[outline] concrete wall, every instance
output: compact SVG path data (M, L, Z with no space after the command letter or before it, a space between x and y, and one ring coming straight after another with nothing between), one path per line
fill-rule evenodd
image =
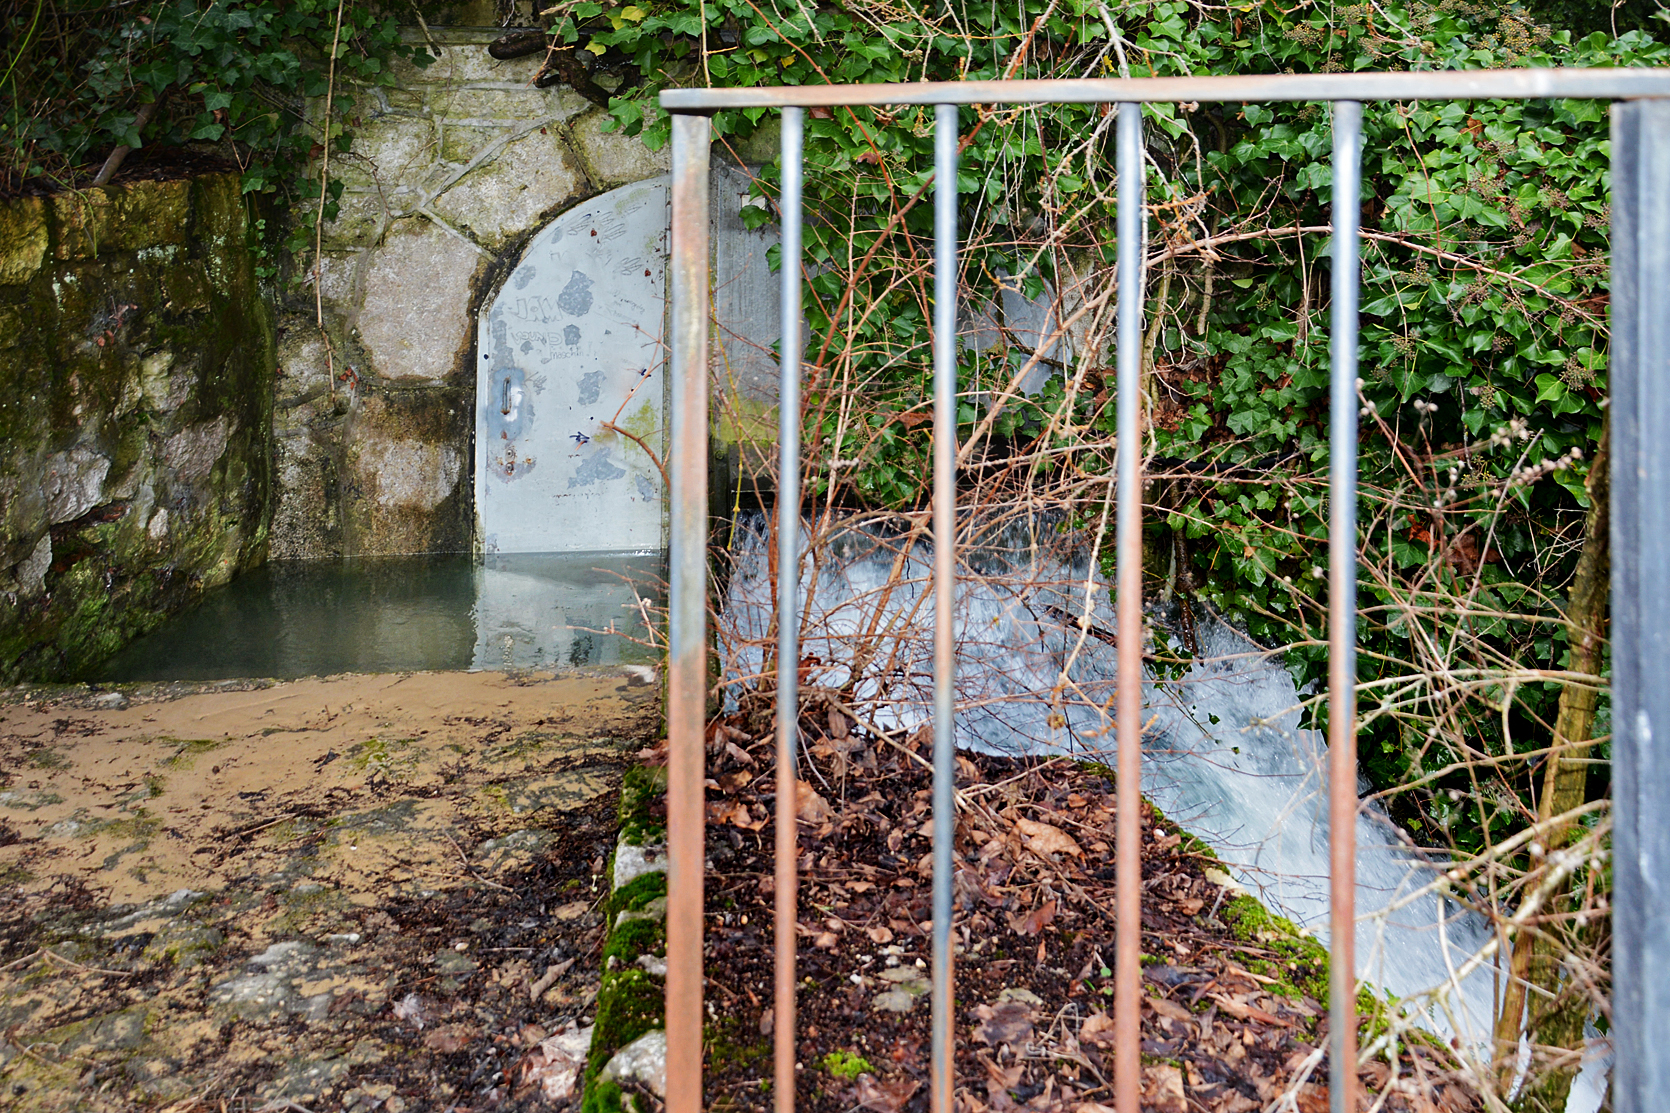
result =
M265 555L271 502L272 317L258 287L248 243L248 211L235 173L186 181L148 182L0 203L0 680L71 678Z
M277 505L272 544L273 559L470 550L478 545L472 484L477 316L517 265L533 236L561 213L608 190L665 173L668 154L607 130L608 113L564 87L534 88L540 56L500 62L485 51L500 27L438 26L436 9L425 7L430 23L405 32L440 56L428 69L400 66L397 88L356 91L358 125L352 153L335 164L347 184L338 220L324 225L317 303L311 283L289 298L280 318L277 412ZM736 214L747 188L746 172L735 171L716 188L716 302L730 359L716 361L716 381L734 383L754 424L767 429L773 422L762 361L776 335L775 280L766 275L765 236L745 232ZM441 17L480 19L492 5L477 3L438 10ZM771 157L767 148L736 152L746 161ZM312 254L295 261L300 273L313 273ZM738 413L738 406L720 402L716 415Z

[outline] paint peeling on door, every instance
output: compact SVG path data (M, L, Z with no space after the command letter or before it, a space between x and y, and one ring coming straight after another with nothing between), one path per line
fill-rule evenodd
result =
M563 214L535 238L481 321L476 487L483 543L486 552L647 551L663 546L663 481L657 457L665 455L665 377L661 372L668 215L668 183L659 179L618 189Z

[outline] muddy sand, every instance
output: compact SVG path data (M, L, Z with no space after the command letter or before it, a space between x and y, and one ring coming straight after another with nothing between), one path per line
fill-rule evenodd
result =
M659 688L648 668L560 674L432 673L214 685L154 685L101 693L78 689L13 690L0 707L0 1107L33 1110L408 1108L512 1108L537 1099L526 1087L528 1051L573 1023L588 1024L596 990L605 864L613 847L616 792L625 763L657 730Z

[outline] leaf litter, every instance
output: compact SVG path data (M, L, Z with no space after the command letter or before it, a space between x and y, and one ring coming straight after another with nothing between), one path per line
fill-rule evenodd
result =
M1111 1113L1115 791L1109 769L1085 762L960 754L955 854L956 1101L959 1113ZM926 1113L929 1076L931 867L930 736L868 733L831 705L823 715L815 690L802 720L802 777L795 787L800 859L797 1107L816 1113ZM1142 1103L1147 1113L1320 1113L1328 1107L1327 1009L1311 992L1326 986L1325 963L1308 963L1231 922L1236 892L1214 858L1144 801L1142 817L1143 914ZM771 1104L774 736L733 715L710 729L706 948L710 1018L705 1086L707 1108L765 1113ZM1462 1113L1483 1108L1468 1080L1445 1067L1441 1049L1416 1044L1399 1048L1395 1074L1385 1060L1361 1067L1362 1105L1398 1113ZM851 1082L818 1067L833 1053L867 1068Z

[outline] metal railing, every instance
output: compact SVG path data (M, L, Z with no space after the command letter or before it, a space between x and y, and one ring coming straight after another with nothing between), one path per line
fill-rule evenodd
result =
M1140 463L1137 434L1142 308L1141 266L1145 223L1141 103L1329 101L1333 112L1333 198L1360 197L1361 102L1366 100L1596 98L1623 102L1613 107L1613 449L1614 999L1616 1113L1646 1113L1670 1093L1670 453L1652 433L1670 428L1670 70L1559 69L687 89L660 94L672 118L671 561L668 726L669 742L669 897L666 983L667 1113L697 1113L701 1106L708 483L709 115L722 109L761 107L782 109L782 330L779 519L794 522L799 504L803 110L808 106L936 105L933 577L934 619L931 1113L953 1113L954 1039L951 921L954 829L954 577L958 104L1110 103L1117 105L1117 637L1114 1108L1139 1113L1141 613ZM1330 373L1329 669L1330 1099L1333 1113L1355 1111L1355 741L1358 205L1334 205ZM775 907L774 1093L777 1113L793 1113L795 1069L797 576L779 575ZM779 528L779 569L799 568L799 530Z

